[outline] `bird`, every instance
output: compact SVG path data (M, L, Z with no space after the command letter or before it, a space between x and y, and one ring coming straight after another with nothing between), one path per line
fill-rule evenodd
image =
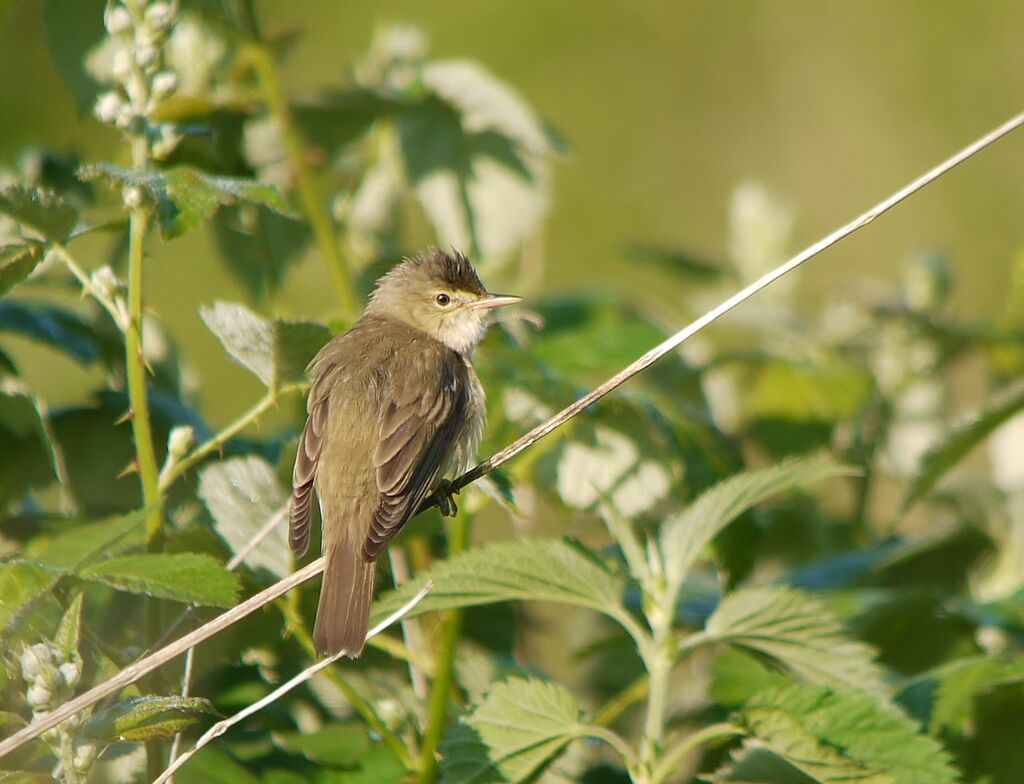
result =
M298 443L289 506L289 544L297 557L304 555L310 542L314 493L319 504L325 565L313 636L318 655L359 657L365 645L378 558L425 501L433 496L443 515L456 512L450 476L471 466L486 422L485 394L471 360L472 351L485 336L493 309L521 302L521 297L489 293L465 254L431 248L398 264L378 280L362 315L351 329L328 342L310 362L307 418Z

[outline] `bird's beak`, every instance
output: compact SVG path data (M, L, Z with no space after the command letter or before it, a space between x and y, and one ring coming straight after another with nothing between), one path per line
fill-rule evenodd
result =
M488 293L486 297L471 304L469 307L473 309L492 309L515 304L522 302L522 298L514 295L501 295Z

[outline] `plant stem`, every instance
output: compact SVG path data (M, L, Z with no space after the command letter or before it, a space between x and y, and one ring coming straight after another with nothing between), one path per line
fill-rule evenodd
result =
M436 781L438 773L437 750L444 732L447 716L447 711L453 680L456 651L461 632L463 614L461 610L450 610L443 629L441 648L438 655L428 705L428 718L422 746L420 770L417 780L419 784L431 784ZM471 526L469 516L461 510L454 518L449 535L449 557L465 551L469 544Z
M667 751L651 776L650 784L659 784L675 771L674 769L683 758L698 746L713 740L746 734L742 728L728 723L721 723L708 726L684 738L677 744Z
M357 309L356 297L352 273L343 259L331 216L327 209L324 196L306 159L306 145L298 129L283 90L272 54L264 44L255 39L249 45L247 53L256 73L268 108L280 128L288 158L304 210L313 230L318 247L326 263L335 288L343 314L346 318L353 318Z
M598 726L608 726L626 711L630 707L648 696L650 685L649 675L644 674L606 703L595 713L594 724Z

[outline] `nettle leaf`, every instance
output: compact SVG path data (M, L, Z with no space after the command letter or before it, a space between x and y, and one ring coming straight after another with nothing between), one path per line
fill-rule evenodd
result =
M410 617L432 611L514 600L551 601L590 608L619 619L626 614L622 601L624 578L613 571L593 552L578 544L559 539L525 539L495 543L474 549L437 563L426 573L381 597L373 606L372 623L378 622L407 602L428 580L433 580L434 588L410 613Z
M580 722L580 710L572 694L564 686L538 680L516 677L495 685L482 702L461 720L456 730L450 733L442 745L441 780L444 784L464 784L499 781L516 782L526 781L564 749L571 740L586 732Z
M976 699L1000 686L1024 683L1024 660L1011 656L977 656L949 662L922 674L902 689L897 699L912 715L927 726L929 733L937 735L947 730L966 734L975 718L975 703Z
M256 375L267 387L276 388L284 383L301 379L308 364L323 345L331 339L332 334L327 327L313 322L283 321L268 321L242 305L217 301L213 308L200 308L200 314L205 324L218 338L233 358Z
M70 237L78 221L79 213L73 205L54 191L38 188L29 188L18 184L0 188L0 212L9 216L20 223L32 229L47 239L62 243Z
M852 475L855 470L821 459L800 459L785 461L769 468L758 471L740 473L713 486L680 512L663 523L657 540L669 596L676 596L691 568L702 552L720 532L744 512L767 498L803 484L830 477Z
M213 517L215 530L235 554L247 545L270 518L281 512L288 500L288 494L281 485L272 467L264 459L254 456L231 459L208 466L200 474L198 492ZM265 570L279 580L292 572L293 562L287 540L287 526L282 515L279 525L245 556L243 562L253 571Z
M913 480L902 507L904 512L930 492L941 478L973 449L981 443L1002 424L1024 409L1024 383L1015 383L992 396L985 407L954 428L944 440L927 451L922 460L920 473Z
M149 509L141 509L125 515L98 522L84 523L74 520L64 520L59 527L68 529L35 536L26 546L20 555L24 559L61 572L71 572L103 556L109 556L140 545L144 543L144 523Z
M919 733L916 724L896 709L881 705L875 698L863 692L834 691L807 684L798 684L783 689L763 692L749 701L739 712L739 723L746 727L751 737L800 771L820 782L869 782L875 784L953 784L960 779L951 765L948 753L933 739ZM741 778L722 778L718 781L746 781Z
M0 565L0 634L5 633L11 625L30 604L48 593L60 578L60 573L37 564L26 561L9 561Z
M407 174L422 207L437 232L443 245L467 248L485 258L504 253L520 242L537 224L547 208L549 138L542 123L515 92L476 63L465 61L436 61L423 66L420 76L428 97L402 108L397 117L398 139Z
M208 699L195 697L149 695L127 699L92 715L80 729L80 733L87 738L109 743L118 742L140 742L157 739L168 739L196 723L204 716L218 716L219 714Z
M229 607L235 603L240 587L238 576L227 570L215 559L207 554L193 553L141 554L111 559L77 570L77 576L83 579L108 585L122 591L195 604Z
M706 624L705 633L710 639L753 650L769 657L801 678L817 684L866 690L884 696L887 692L881 669L874 663L874 650L868 646L845 636L841 625L821 602L807 594L785 587L741 589L726 596Z
M201 225L212 217L220 207L243 203L249 203L262 206L282 214L289 214L287 203L279 191L273 186L254 180L206 174L189 166L180 166L157 172L130 170L106 164L91 164L80 168L79 175L85 181L100 180L112 185L141 188L155 204L161 233L166 240L177 237Z
M35 269L42 260L44 255L44 247L41 243L31 242L0 246L0 296L4 295L19 283L26 279Z

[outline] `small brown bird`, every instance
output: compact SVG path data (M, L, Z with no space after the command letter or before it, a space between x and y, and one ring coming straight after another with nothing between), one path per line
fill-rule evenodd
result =
M316 490L322 518L322 547L326 563L314 632L316 651L329 656L343 650L353 658L361 654L367 632L377 559L426 498L436 493L443 514L453 507L445 473L463 471L473 461L485 422L485 396L469 356L486 332L491 309L520 302L520 297L489 294L465 256L434 249L401 263L379 280L363 315L351 330L327 343L310 364L312 383L307 403L308 418L300 440L293 475L293 490L290 505L290 545L298 557L305 553L310 540L312 495Z

